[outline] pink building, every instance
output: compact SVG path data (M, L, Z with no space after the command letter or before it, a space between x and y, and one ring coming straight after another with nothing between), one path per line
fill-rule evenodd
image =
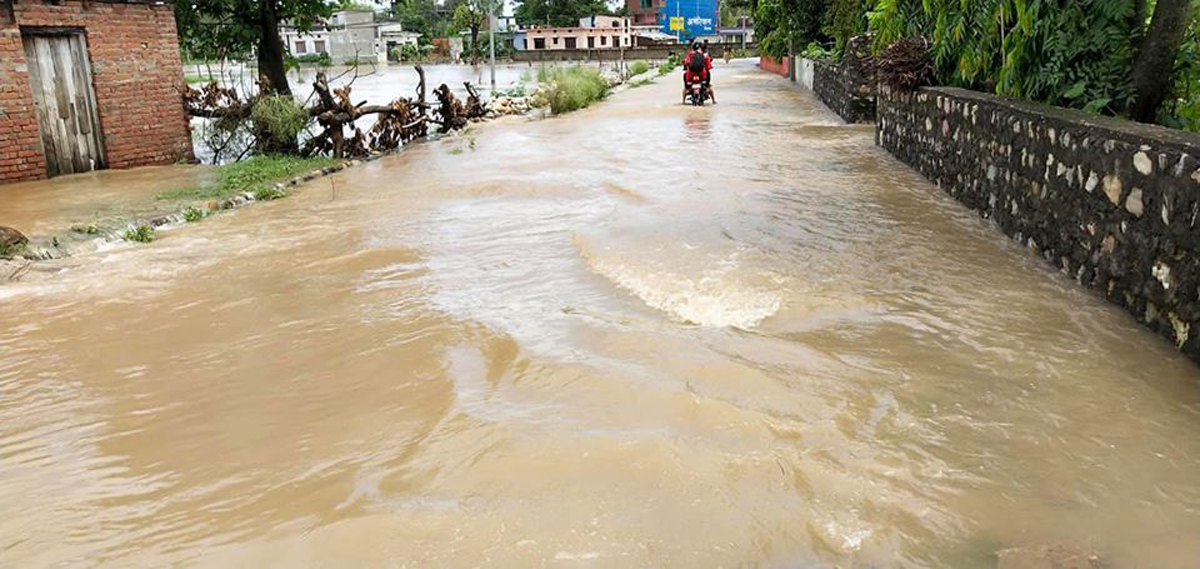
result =
M579 27L531 27L525 30L526 39L525 41L526 49L530 51L584 49L617 49L623 47L632 47L632 32L629 17L593 16L581 19Z

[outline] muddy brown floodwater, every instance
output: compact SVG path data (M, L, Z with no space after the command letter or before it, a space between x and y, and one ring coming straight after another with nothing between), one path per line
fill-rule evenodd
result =
M1054 543L1096 552L1113 567L1200 567L1200 393L1197 367L1118 310L1079 288L873 145L871 127L847 126L787 82L741 61L717 69L718 106L681 107L675 76L626 92L592 109L540 122L502 120L307 184L295 195L161 233L152 245L124 245L53 264L0 291L0 566L80 566L745 567L993 567L997 548Z

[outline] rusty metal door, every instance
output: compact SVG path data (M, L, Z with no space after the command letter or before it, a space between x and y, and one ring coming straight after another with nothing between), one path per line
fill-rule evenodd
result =
M39 122L40 133L49 176L89 171L103 167L103 149L99 132L99 122L92 81L92 75L85 36L80 31L62 30L24 32L23 42L34 100Z

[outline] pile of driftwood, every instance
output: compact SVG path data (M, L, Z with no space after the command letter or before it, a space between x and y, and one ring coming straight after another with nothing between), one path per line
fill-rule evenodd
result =
M439 126L442 133L462 128L471 120L486 117L487 110L476 90L468 83L464 84L469 95L465 104L457 99L445 83L433 91L438 103L434 107L427 103L424 69L417 65L419 80L414 99L399 97L387 105L368 105L365 101L354 103L351 98L352 85L330 89L325 73L318 73L314 81L313 103L304 110L319 128L319 132L305 141L297 150L304 155L327 155L337 158L352 158L395 149L405 143L427 135L430 123ZM191 116L211 118L229 125L249 120L258 95L243 100L234 89L223 87L214 81L199 88L189 88L184 95L185 108ZM357 119L367 115L377 115L375 124L365 134L356 124ZM268 93L261 87L258 93Z
M931 44L925 38L918 37L897 40L875 59L877 78L897 91L912 91L935 82L935 71L931 54Z

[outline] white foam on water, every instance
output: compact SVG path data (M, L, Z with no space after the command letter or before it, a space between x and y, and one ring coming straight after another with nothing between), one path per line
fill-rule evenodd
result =
M778 286L772 286L773 277L743 263L745 250L735 250L722 258L696 259L692 249L682 244L673 255L659 255L657 259L617 250L607 246L590 247L583 238L576 237L576 242L590 269L594 272L635 295L648 306L662 311L679 320L701 326L749 329L778 312L782 303Z

